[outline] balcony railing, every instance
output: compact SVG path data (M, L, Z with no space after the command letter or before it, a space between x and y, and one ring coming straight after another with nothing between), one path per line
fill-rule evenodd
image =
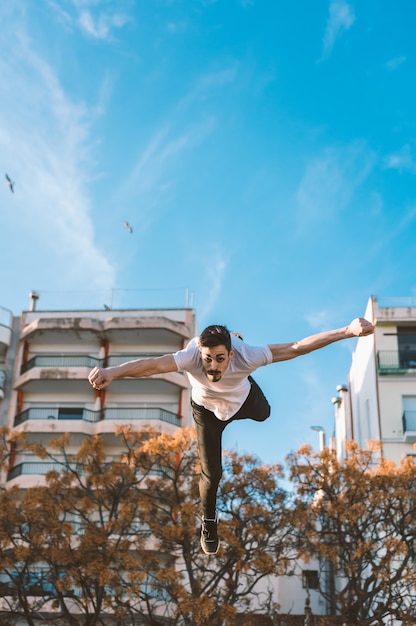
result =
M181 417L175 413L166 409L159 407L124 407L120 408L110 407L97 411L84 408L72 408L74 409L56 407L52 408L44 407L32 407L15 416L14 426L17 426L28 420L79 420L92 423L101 421L104 419L112 421L125 420L139 420L144 421L157 420L178 426L181 424Z
M7 478L8 481L22 475L45 475L49 472L53 470L61 472L63 467L60 463L48 462L25 462L16 465L8 471ZM70 468L75 470L77 465L73 464Z
M379 351L377 354L378 368L379 374L396 373L404 373L411 369L416 369L416 351L404 351L392 350L390 351Z
M106 359L106 365L111 366L118 365L127 361L131 361L139 359L152 358L158 357L163 355L164 353L150 353L148 354L130 354L112 355L108 355Z
M105 360L85 354L58 354L44 354L34 356L22 365L21 370L21 374L35 367L85 367L92 368L96 366L112 366L120 364L126 361L130 361L138 359L157 357L162 355L162 353L144 354L137 355L133 354L121 355L109 355Z
M47 461L42 462L35 461L31 462L24 462L17 464L8 471L7 476L8 481L12 480L17 477L25 475L39 476L43 476L52 471L55 471L59 473L68 472L76 472L83 475L85 474L85 469L82 464L72 463L63 463ZM166 474L166 471L156 465L146 472L146 476L154 478ZM110 462L104 465L109 466Z
M406 297L385 297L377 298L377 304L379 308L409 308L416 307L416 297L412 296Z
M88 355L72 354L55 354L51 355L38 355L33 357L23 364L21 368L21 374L26 372L35 367L86 367L91 369L100 364L99 359Z
M414 411L405 411L403 414L402 419L403 429L403 433L410 432L416 432L416 410Z

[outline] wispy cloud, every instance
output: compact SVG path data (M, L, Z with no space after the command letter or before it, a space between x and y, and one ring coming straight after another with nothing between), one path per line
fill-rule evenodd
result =
M312 159L307 165L296 195L298 211L297 218L297 234L304 234L313 224L330 221L342 211L343 211L350 201L355 191L366 178L370 172L375 162L375 155L363 141L357 141L346 147L333 147L325 149L322 153Z
M403 64L407 61L407 57L405 56L400 56L389 60L386 64L386 68L391 71L393 71Z
M414 173L416 172L416 160L412 157L412 153L410 145L406 144L398 151L387 156L384 161L384 165L386 169L395 169L400 172L407 171Z
M207 72L199 76L191 86L188 91L178 103L176 108L178 112L187 108L195 103L200 104L201 101L207 102L211 96L217 94L219 89L223 89L227 85L232 85L236 81L238 73L238 63L232 63L212 71Z
M228 260L220 250L217 250L209 245L206 249L199 252L199 257L210 261L204 266L201 284L202 286L201 291L204 295L202 302L198 302L198 314L201 319L207 319L216 305L217 301L221 294L224 277L228 264Z
M323 40L323 48L321 61L327 59L330 55L336 41L345 31L349 30L355 21L355 15L353 7L348 3L342 0L331 0L329 7L329 15Z
M118 13L108 13L100 12L98 15L94 16L92 12L87 10L82 10L79 15L79 24L84 32L94 38L99 39L109 39L112 33L115 28L120 28L130 21L130 19L126 14Z
M180 21L173 22L173 21L167 23L166 28L170 33L175 34L181 34L185 32L188 28L188 22L184 20Z
M13 201L14 212L8 226L11 238L18 223L20 246L33 256L33 262L25 267L25 276L40 280L41 273L48 277L48 283L65 287L87 285L93 289L114 285L114 267L94 243L95 230L91 218L91 203L87 191L88 182L95 172L91 150L93 114L84 103L71 100L65 92L55 71L34 47L25 33L23 22L14 24L13 39L1 44L7 46L0 59L0 99L0 152L8 157L7 168L16 182L16 191ZM5 252L16 272L21 271L16 248L12 247Z
M327 310L321 310L312 312L306 316L306 320L310 327L316 332L320 332L332 327L332 319L333 315Z
M120 29L132 20L127 10L123 11L123 5L127 4L122 0L114 3L103 0L61 0L59 3L54 0L48 0L48 4L54 11L57 18L61 23L74 28L79 28L84 34L95 39L112 41L116 29Z
M141 228L146 231L152 223L159 218L161 207L166 203L162 200L173 186L178 165L185 156L190 155L193 149L201 145L217 128L217 119L213 113L204 111L201 101L209 101L210 96L217 93L219 89L235 80L236 67L228 66L219 70L202 74L182 97L170 108L158 127L152 134L146 144L139 146L136 159L129 173L115 191L115 195L119 204L128 203L143 207L140 214Z
M184 128L176 121L174 111L172 111L171 119L153 133L147 144L139 147L138 153L130 171L114 192L114 200L119 205L131 205L139 207L135 218L140 220L142 232L148 230L153 223L159 219L161 211L166 204L166 199L175 182L175 175L182 158L191 153L193 148L201 143L215 129L215 118L206 115L195 121L189 122Z

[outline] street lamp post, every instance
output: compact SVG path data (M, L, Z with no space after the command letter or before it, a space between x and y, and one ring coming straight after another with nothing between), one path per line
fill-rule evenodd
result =
M335 577L333 564L329 558L326 562L326 589L328 593L327 610L330 616L335 614L335 603L334 599L335 591ZM321 426L311 426L311 429L319 433L320 449L321 453L326 447L326 436L325 429ZM323 523L326 526L330 527L330 520L324 520Z
M311 429L319 433L320 449L320 451L323 451L326 447L326 436L325 429L321 426L311 426Z

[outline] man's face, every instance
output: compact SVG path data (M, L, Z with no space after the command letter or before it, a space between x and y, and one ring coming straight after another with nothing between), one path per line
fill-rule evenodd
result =
M200 351L204 372L210 382L217 382L220 380L227 369L230 361L233 355L233 349L228 354L226 347L222 345L218 346L212 347L200 347Z

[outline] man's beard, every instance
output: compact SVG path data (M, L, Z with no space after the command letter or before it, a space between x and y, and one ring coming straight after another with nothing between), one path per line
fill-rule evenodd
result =
M217 371L207 371L207 377L209 377L210 378L212 382L218 382L221 378L221 373Z

